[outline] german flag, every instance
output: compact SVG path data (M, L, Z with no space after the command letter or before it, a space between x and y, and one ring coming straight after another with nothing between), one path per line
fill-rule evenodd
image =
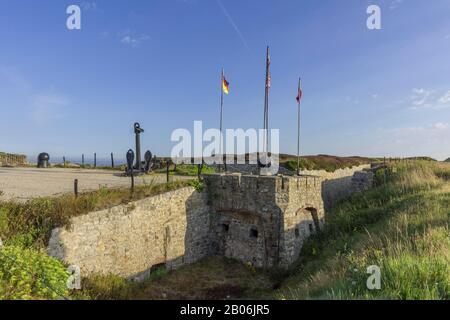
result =
M222 84L223 92L228 95L229 93L229 83L225 78L224 76L223 79Z

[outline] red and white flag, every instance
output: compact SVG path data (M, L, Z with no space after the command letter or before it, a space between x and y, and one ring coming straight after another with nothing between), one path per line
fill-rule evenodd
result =
M302 96L302 91L300 87L300 85L298 89L298 94L296 98L297 102L300 103Z

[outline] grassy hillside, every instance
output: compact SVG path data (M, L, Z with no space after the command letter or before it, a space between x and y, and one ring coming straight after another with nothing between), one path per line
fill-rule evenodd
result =
M341 157L326 155L318 155L316 156L305 156L300 158L300 168L303 170L325 170L329 172L333 172L339 169L352 167L371 163L373 159L361 157ZM295 156L285 155L280 155L280 165L290 170L295 171L297 170L297 159Z
M378 187L341 203L328 217L324 232L308 240L304 246L298 263L289 277L283 281L280 289L273 293L272 297L286 299L444 299L450 298L450 249L449 228L450 206L450 166L429 162L416 162L405 164L399 164L377 174ZM366 286L367 267L371 265L376 265L381 268L382 290L369 291Z

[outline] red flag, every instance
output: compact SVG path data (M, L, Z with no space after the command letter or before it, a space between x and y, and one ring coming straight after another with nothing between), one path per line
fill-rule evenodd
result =
M298 94L296 98L297 102L299 103L302 97L302 91L299 87L298 92Z

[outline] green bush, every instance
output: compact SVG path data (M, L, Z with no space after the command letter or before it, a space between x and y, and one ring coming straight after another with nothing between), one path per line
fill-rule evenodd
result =
M34 250L8 246L0 249L0 299L5 300L13 300L18 299L22 300L35 299L63 299L68 295L67 282L69 275L64 266L58 261L43 253Z
M204 183L200 181L196 180L191 180L190 182L189 180L189 185L195 188L198 192L202 192L204 189Z

